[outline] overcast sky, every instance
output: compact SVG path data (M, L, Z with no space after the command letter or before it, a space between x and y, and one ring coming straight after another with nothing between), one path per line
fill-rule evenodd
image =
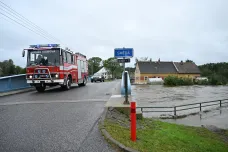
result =
M221 62L228 61L228 0L132 0L54 0L0 0L22 15L66 44L73 48L75 52L80 52L90 57L97 56L106 59L113 56L114 48L125 47L133 47L135 52L135 57L148 57L157 61L159 57L163 61L178 61L188 59L194 60L198 64L202 64L210 62ZM0 61L11 58L20 66L25 66L26 60L20 56L23 48L27 48L29 44L49 43L53 43L9 20L1 14L2 13L9 15L0 5ZM132 66L135 60L133 58L132 63L128 64Z

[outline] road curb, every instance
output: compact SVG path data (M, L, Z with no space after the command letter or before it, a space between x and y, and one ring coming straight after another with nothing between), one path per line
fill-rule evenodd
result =
M33 88L25 88L27 89L17 90L13 91L5 92L0 93L0 97L8 96L11 95L23 93L32 91L36 90Z
M111 136L107 131L104 126L104 120L105 120L108 109L107 106L104 110L104 111L101 116L100 121L99 120L100 127L99 127L102 134L109 143L110 143L121 150L121 151L128 152L139 152L131 148L124 146L124 145L113 138Z

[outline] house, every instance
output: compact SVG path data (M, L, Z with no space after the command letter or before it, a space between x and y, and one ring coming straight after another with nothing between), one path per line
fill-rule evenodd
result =
M102 74L106 80L107 79L112 78L112 77L104 67L102 68L97 72L94 74Z
M155 62L149 61L139 61L136 63L135 76L135 83L138 84L143 84L147 83L148 78L161 78L163 79L168 76L174 76L191 78L193 79L200 76L200 71L196 64L192 62L180 62L164 61L160 61L160 58L159 60Z

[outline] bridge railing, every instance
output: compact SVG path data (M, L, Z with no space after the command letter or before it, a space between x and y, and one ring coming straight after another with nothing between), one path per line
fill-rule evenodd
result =
M226 107L222 105L226 105L224 104L228 103L228 99L223 99L219 100L216 100L204 102L200 102L189 104L185 104L173 106L168 106L152 107L147 106L149 107L137 107L139 110L140 108L142 113L155 112L166 112L168 113L173 112L174 116L177 116L177 112L180 111L184 111L192 109L199 109L199 111L203 111L202 110L203 107L207 107L219 105L218 107ZM161 110L149 110L151 109L163 109ZM143 110L145 109L150 109L148 110ZM164 109L168 109L169 110L164 110Z
M2 77L0 77L0 93L4 92L13 91L21 89L29 88L31 87L30 85L26 83L26 74L19 74L21 75L17 75Z

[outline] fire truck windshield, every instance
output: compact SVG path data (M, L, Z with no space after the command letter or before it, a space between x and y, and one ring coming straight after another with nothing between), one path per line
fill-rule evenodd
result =
M50 50L51 49L47 50L28 50L28 64L26 65L31 66L39 65L50 66L57 66L61 63L59 62L60 60L60 56L59 51L58 49L54 50Z

